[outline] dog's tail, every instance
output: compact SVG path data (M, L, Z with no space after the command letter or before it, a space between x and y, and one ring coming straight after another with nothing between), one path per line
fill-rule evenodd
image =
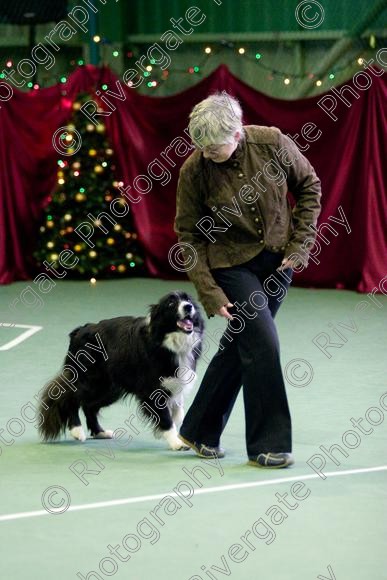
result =
M77 408L73 390L74 388L70 382L72 378L67 369L64 369L62 373L46 384L42 391L39 410L43 417L43 421L39 428L40 435L44 441L57 439L65 430L69 426L68 422L72 414Z

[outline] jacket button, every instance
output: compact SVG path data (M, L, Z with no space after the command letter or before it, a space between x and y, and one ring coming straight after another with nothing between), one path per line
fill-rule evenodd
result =
M260 240L259 244L260 242L260 244L264 244L264 240Z
M249 208L251 209L251 212L255 212L256 210L256 208L254 207Z
M236 161L235 160L232 164L233 167L238 167L239 165L240 164Z
M253 199L251 195L250 194L247 198L248 201L251 201Z
M275 246L273 246L272 249L273 251L277 251L279 249Z
M262 234L262 230L260 228L258 231L258 234Z
M279 249L284 250L285 250L285 246L283 246Z
M243 173L239 173L238 176L238 178L243 178L244 176L244 174Z
M255 223L258 223L259 222L259 218L257 217L255 217L254 220Z

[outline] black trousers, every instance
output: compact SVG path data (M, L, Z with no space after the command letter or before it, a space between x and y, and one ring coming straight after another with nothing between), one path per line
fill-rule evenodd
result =
M292 269L283 270L284 277L276 270L284 255L263 250L259 255L247 262L237 266L212 270L213 277L235 306L228 311L237 318L229 323L220 341L218 350L208 366L197 394L185 418L180 431L188 440L218 447L221 434L226 424L242 385L244 401L247 455L251 457L267 452L292 452L291 420L280 362L279 342L274 318L285 296L292 277Z

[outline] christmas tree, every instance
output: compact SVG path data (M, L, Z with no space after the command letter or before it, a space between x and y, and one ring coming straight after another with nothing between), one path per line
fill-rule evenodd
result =
M44 217L40 232L38 247L34 254L39 267L45 267L44 262L53 264L54 269L59 263L59 256L62 250L69 250L73 252L75 265L69 271L70 277L81 278L89 278L93 282L98 278L121 277L133 275L145 275L143 255L134 230L129 206L118 188L124 184L114 179L114 152L107 141L105 125L101 122L97 125L90 122L80 109L89 96L80 96L73 104L73 121L60 136L61 142L60 151L65 152L57 162L57 186L44 210ZM111 213L112 202L122 207L122 211ZM102 212L109 215L110 219L97 219ZM80 149L74 145L77 141L82 143ZM93 234L85 236L85 227L88 232Z

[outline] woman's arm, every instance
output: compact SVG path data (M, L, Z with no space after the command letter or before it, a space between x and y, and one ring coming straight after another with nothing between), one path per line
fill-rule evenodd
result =
M206 214L201 198L199 175L193 174L191 168L184 164L180 172L177 189L176 212L174 227L177 237L185 256L186 265L186 273L195 286L200 300L209 318L218 313L221 308L230 302L221 288L217 285L210 271L207 258L207 248L208 242L196 226L197 222Z
M300 257L300 261L305 267L308 262L308 256L316 238L316 234L310 226L316 226L317 220L321 210L321 183L308 159L300 152L293 140L281 133L279 137L279 145L280 149L277 153L277 158L287 177L288 190L292 193L296 201L295 205L292 212L293 216L294 229L288 243L285 258L292 254L296 254Z

